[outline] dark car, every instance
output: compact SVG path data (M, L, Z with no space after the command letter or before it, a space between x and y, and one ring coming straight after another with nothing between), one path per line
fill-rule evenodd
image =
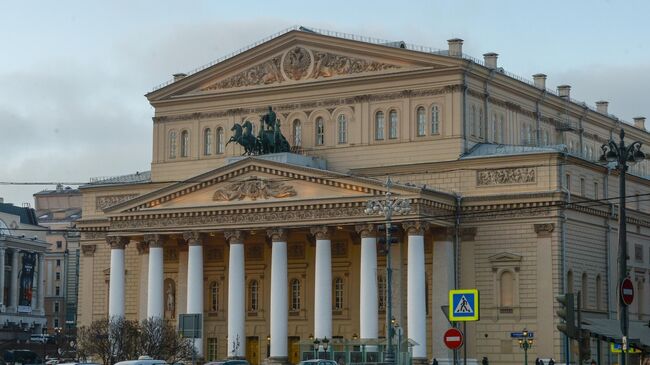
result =
M338 365L337 361L322 359L312 359L308 360L302 361L297 365Z
M224 360L222 361L215 361L206 363L203 365L250 365L248 361L246 360Z

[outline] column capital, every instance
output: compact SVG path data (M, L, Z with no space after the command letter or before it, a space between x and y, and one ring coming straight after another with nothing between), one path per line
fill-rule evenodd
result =
M183 233L183 239L187 242L189 246L194 246L198 245L198 246L202 245L202 236L200 232L196 231L188 231Z
M355 225L355 229L357 233L362 237L360 238L369 238L367 237L375 238L377 233L376 227L375 225L370 223L365 223L367 224L361 224Z
M267 229L267 236L271 238L272 242L286 242L287 240L287 230L283 228L275 228L271 229Z
M311 227L310 229L310 233L315 236L316 240L328 240L330 239L332 230L329 227L325 226L317 226L315 227Z
M163 246L162 236L158 234L145 234L144 237L144 242L151 248L159 248Z
M96 250L96 245L94 244L82 244L81 246L81 250L84 256L93 256Z
M140 241L136 243L136 247L139 255L140 255L144 254L148 252L149 245L148 242L144 241Z
M543 224L534 224L534 229L538 236L539 237L550 237L552 232L554 231L555 225L554 223L547 223Z
M226 230L225 232L224 230L224 235L228 244L242 244L244 240L245 234L245 232L241 230Z
M109 236L105 238L107 242L111 248L112 249L124 249L127 244L128 244L130 240L129 237L119 236Z
M409 236L412 235L418 235L423 236L426 231L430 228L430 224L428 222L418 221L410 221L402 224L403 228Z

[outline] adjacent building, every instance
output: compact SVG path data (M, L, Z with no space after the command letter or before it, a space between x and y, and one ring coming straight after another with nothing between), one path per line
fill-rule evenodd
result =
M264 360L294 363L317 354L311 346L314 340L332 339L331 356L345 352L343 344L380 343L386 335L387 286L385 246L377 246L385 216L365 213L368 200L385 198L387 176L393 179L391 195L409 201L410 212L392 217L398 244L391 246L393 323L409 342L414 361L448 363L453 355L443 345L442 334L449 325L441 307L448 304L448 291L454 288L477 288L480 293L480 321L467 324L466 343L469 356L499 364L521 364L524 355L509 332L532 330L537 338L528 356L566 361L575 350L557 329L555 295L580 290L588 319L616 319L618 172L598 162L603 144L624 130L629 141L641 141L647 154L650 137L640 116L632 125L609 114L605 100L592 107L573 99L568 84L549 91L544 74L533 75L533 82L511 74L499 66L497 53L486 53L481 61L462 53L463 40L449 39L448 49L440 50L300 27L293 28L188 75L182 74L146 95L154 109L152 171L99 180L82 187L81 252L78 320L81 326L109 315L140 319L156 315L176 322L180 313L203 314L203 331L196 348L205 360L243 355L254 365ZM650 207L645 198L650 192L648 160L633 165L627 180L629 264L638 292L630 314L636 329L650 320ZM237 143L268 132L284 134L293 152L244 157L245 149ZM609 361L605 344L592 342L599 364Z
M0 268L0 282L1 286L0 295L0 339L5 341L18 340L23 341L28 340L31 333L40 334L46 323L44 312L44 260L47 247L45 228L38 225L35 213L32 208L15 206L0 199Z

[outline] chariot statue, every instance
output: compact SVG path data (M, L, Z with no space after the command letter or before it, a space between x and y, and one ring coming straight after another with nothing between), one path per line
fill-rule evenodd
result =
M258 136L253 136L253 127L251 122L247 120L239 124L235 124L231 129L233 135L226 144L234 142L242 146L245 149L243 155L261 155L273 153L288 152L291 150L288 142L282 134L280 130L280 121L277 117L271 106L268 106L268 112L260 117L260 126Z

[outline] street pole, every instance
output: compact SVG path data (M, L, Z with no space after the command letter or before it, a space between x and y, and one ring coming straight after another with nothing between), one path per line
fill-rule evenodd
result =
M386 188L385 198L382 200L369 200L364 211L367 215L375 214L384 215L385 219L386 241L386 332L387 344L384 362L390 364L395 364L395 359L393 341L394 331L392 327L392 278L391 239L392 217L393 213L400 214L406 214L410 212L410 206L408 200L393 198L390 189L392 185L392 180L388 177L385 184Z
M624 141L625 133L623 128L620 132L620 140L618 146L612 139L601 147L603 153L600 159L601 162L617 162L616 168L619 172L619 271L618 292L619 300L620 326L623 338L627 338L629 333L629 321L627 304L623 301L623 297L620 292L620 287L623 281L627 276L627 244L626 240L627 236L626 225L626 174L628 167L628 162L632 164L645 159L645 155L641 150L642 144L638 141L626 146ZM626 351L622 351L621 356L621 365L626 365Z

